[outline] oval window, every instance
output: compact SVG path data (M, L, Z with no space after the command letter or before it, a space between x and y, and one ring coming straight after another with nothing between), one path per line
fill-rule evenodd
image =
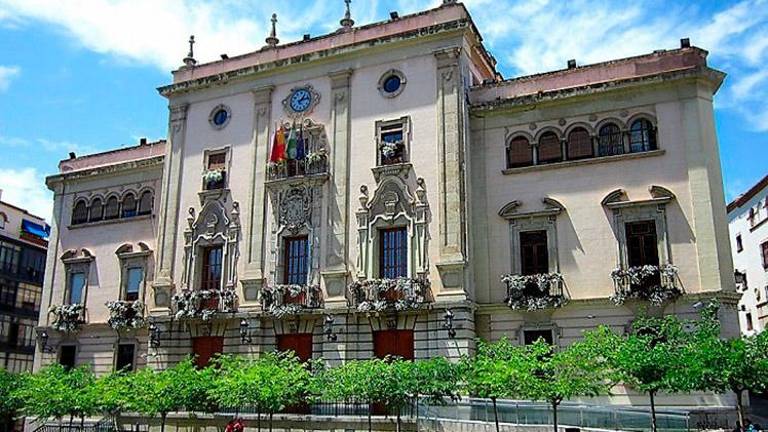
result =
M226 122L228 118L228 112L224 109L220 109L214 113L213 119L213 123L217 126L223 126Z
M399 90L401 85L401 78L396 75L391 75L385 79L383 86L385 92L389 93L393 93Z

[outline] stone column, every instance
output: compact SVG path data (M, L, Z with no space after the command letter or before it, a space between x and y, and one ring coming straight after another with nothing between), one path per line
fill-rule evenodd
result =
M331 160L330 166L331 180L329 184L328 205L324 261L321 273L326 292L326 307L347 307L345 294L348 275L349 237L349 165L351 120L350 115L350 81L352 70L344 70L330 74L331 82L331 99L333 135L330 152Z
M154 295L152 299L150 313L166 313L170 305L170 299L174 286L174 268L180 204L180 188L187 115L189 104L184 103L177 105L170 106L169 135L167 142L161 189L161 201L158 225L157 258L157 270L152 286Z
M440 261L436 263L442 283L442 290L437 294L438 298L446 300L462 300L467 298L465 269L466 263L464 239L466 230L465 221L464 160L464 121L462 107L464 102L461 76L459 65L461 52L460 48L449 48L434 52L437 63L437 116L438 134L437 138L439 203L438 207L439 231L438 241Z
M270 146L269 139L273 86L268 86L252 90L254 98L254 130L252 140L253 157L252 162L253 166L248 200L248 213L249 217L246 228L246 254L245 273L242 279L243 293L241 308L248 309L259 308L258 295L264 281L264 264L265 214L266 208L265 189L266 169Z

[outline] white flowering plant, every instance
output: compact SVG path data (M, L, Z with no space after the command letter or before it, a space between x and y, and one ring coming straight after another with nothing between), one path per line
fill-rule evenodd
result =
M80 327L84 322L84 317L85 307L81 304L66 304L62 305L54 305L50 307L48 311L49 315L53 315L52 327L56 330L61 332L68 333L78 331Z
M392 142L388 141L384 141L380 146L381 155L386 159L392 159L398 157L403 144L402 141L396 141Z
M209 320L216 314L220 312L225 313L232 313L237 311L237 296L235 291L231 289L217 290L194 290L186 289L173 295L172 302L175 311L174 316L177 319L190 318L199 318L205 321ZM212 307L209 303L212 299L217 299L217 305Z
M223 174L222 170L218 169L211 170L205 170L202 176L205 183L215 183L219 182L223 180Z
M399 311L418 308L426 303L428 291L430 286L428 280L424 279L403 277L399 278L366 279L354 281L348 286L348 290L353 298L359 312L376 312L391 309Z
M668 301L673 301L680 297L683 293L677 283L678 275L678 268L670 264L665 264L660 266L648 265L614 269L611 274L615 287L615 292L610 299L617 305L623 304L629 299L635 299L647 301L657 307Z
M501 280L507 287L507 297L505 301L510 308L514 310L526 310L531 311L544 309L561 307L567 303L567 299L562 290L563 278L562 274L555 272L530 275L508 274L502 275Z
M145 305L140 301L120 301L110 301L105 304L110 313L108 321L108 325L115 330L136 329L143 327L146 323L144 316Z
M281 284L274 284L276 285L266 286L261 290L261 296L262 308L267 312L277 318L301 313L305 309L315 308L320 307L322 302L320 289L319 285Z

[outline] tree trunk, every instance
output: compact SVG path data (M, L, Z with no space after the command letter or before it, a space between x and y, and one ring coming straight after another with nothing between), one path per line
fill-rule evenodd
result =
M372 416L371 414L372 408L371 404L369 404L368 409L368 432L372 432Z
M161 432L165 432L165 427L166 423L167 413L162 413L161 416Z
M260 432L261 422L261 415L260 410L261 409L257 410L257 431Z
M80 425L82 431L84 428L84 420L85 416L83 415L81 415L80 418Z
M73 419L74 415L72 414L70 414L69 423L69 428L71 431L72 427Z
M400 409L396 408L397 409L396 422L396 432L400 432L401 430L401 416Z
M652 432L657 432L657 421L656 417L655 400L655 390L654 390L649 391L649 392L651 411L651 420Z
M419 401L418 396L417 394L415 401L414 406L413 404L415 411L415 424L416 432L419 432Z
M273 422L273 414L270 410L269 417L269 432L272 432Z
M736 391L737 405L737 409L738 419L741 431L745 431L745 426L743 400L743 391Z
M491 398L493 406L496 432L499 432L499 423L497 405L497 401L495 397L494 397L492 398Z
M553 422L554 432L558 432L558 408L559 402L555 401L552 401L553 415Z

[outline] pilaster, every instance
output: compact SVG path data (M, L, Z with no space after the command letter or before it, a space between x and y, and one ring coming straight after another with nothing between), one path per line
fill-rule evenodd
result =
M349 209L349 195L350 113L350 81L353 70L345 70L331 73L331 115L333 131L331 150L330 170L332 181L328 183L331 190L328 196L327 227L322 276L326 291L326 307L346 307L345 289L348 275Z
M161 202L158 229L157 267L156 276L152 284L153 291L150 312L166 312L170 306L171 294L174 288L174 271L180 202L180 188L187 115L189 104L183 103L170 106L169 129L169 137L167 142L162 183Z
M436 266L439 272L443 288L438 294L438 298L456 301L467 297L466 286L466 262L464 238L465 222L464 169L464 144L462 104L463 103L461 77L459 65L461 52L460 48L449 48L434 52L437 63L437 122L438 126L437 147L439 175L438 187L439 197L439 206L438 210L439 228L438 242L440 259Z
M248 203L249 216L247 231L245 274L241 279L243 291L241 309L259 309L258 295L263 284L264 276L264 260L265 218L267 201L265 197L265 189L266 169L269 150L269 140L272 96L274 86L256 88L252 92L254 99L254 128L252 140L253 154Z

